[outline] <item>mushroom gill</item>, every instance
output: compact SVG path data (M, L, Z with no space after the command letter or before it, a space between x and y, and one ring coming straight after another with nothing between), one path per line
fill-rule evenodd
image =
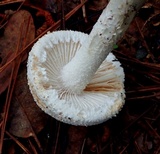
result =
M120 64L112 53L110 53L101 65L95 74L93 78L86 88L82 93L78 94L64 88L63 83L61 80L61 71L64 66L72 59L83 43L88 36L88 35L83 33L71 31L60 31L47 34L36 43L29 54L27 74L28 78L28 83L32 94L38 106L47 113L52 116L58 120L71 124L78 125L92 125L100 123L116 115L123 105L125 96L124 91L124 74L123 69Z

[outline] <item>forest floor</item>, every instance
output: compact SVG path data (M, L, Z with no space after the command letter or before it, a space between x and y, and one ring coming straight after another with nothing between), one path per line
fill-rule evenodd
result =
M28 1L20 0L2 0L0 3L0 154L63 154L160 154L160 0L149 0L139 11L124 36L115 46L113 52L124 68L125 74L125 83L126 99L124 107L117 116L101 124L87 127L69 125L60 122L42 112L37 106L33 99L28 88L26 76L26 66L28 54L34 43L48 31L53 31L65 29L69 29L89 33L97 20L103 9L107 4L107 0L87 0L60 0L32 0Z

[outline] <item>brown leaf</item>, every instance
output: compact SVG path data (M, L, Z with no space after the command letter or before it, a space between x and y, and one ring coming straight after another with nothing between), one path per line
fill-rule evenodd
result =
M35 36L35 29L32 17L30 13L24 10L21 10L12 15L7 24L5 28L5 29L4 33L2 37L0 37L0 67L4 66L7 62L8 62L14 57L16 53L20 52L23 48L33 40ZM0 73L0 94L6 89L9 83L8 81L11 73L12 67L12 63L11 63L1 72ZM26 58L25 56L23 59L23 61L25 57Z
M11 118L10 121L10 125L9 132L16 136L25 138L33 135L34 132L37 133L42 130L46 122L47 115L38 107L34 101L27 84L26 71L24 68L17 78L16 87L15 85L15 90L11 104L10 114L9 114Z

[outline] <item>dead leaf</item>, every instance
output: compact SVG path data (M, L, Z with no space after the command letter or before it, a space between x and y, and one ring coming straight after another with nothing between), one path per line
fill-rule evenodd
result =
M26 73L26 69L23 69L22 71L17 78L17 80L14 92L13 97L11 104L11 107L9 116L11 117L10 121L10 125L9 132L18 137L22 137L25 138L33 135L34 131L36 133L40 132L43 128L46 122L47 115L38 107L34 101L32 96L28 87Z
M35 29L32 17L30 13L24 10L21 10L12 15L7 24L5 28L5 29L4 33L2 37L0 37L0 67L4 66L10 60L14 57L16 52L19 51L19 52L28 44L35 38ZM1 72L0 73L0 94L6 89L9 83L9 78L11 73L12 67L12 63L11 63ZM26 57L23 58L23 59L24 60Z

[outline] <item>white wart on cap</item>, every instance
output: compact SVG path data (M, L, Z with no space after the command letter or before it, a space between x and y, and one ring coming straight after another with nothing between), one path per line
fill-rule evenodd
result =
M120 64L112 53L110 53L101 65L93 77L91 81L83 91L79 94L74 93L74 92L64 88L63 83L61 79L61 71L66 64L73 58L75 54L79 49L88 37L88 35L80 32L70 31L59 31L47 34L40 39L33 47L29 54L27 71L28 81L29 86L32 94L38 106L48 114L56 119L69 124L76 125L83 125L87 126L101 123L116 115L124 104L124 100L125 96L124 91L124 74L123 69Z

